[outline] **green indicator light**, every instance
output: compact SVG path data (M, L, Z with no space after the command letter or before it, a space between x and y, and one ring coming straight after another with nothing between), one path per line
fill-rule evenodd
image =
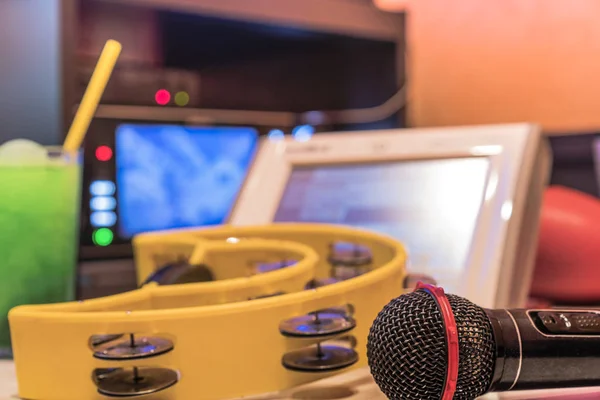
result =
M190 99L188 93L182 91L175 94L175 103L179 106L186 106L189 102Z
M93 239L94 243L98 246L107 246L111 244L113 240L114 236L112 231L110 229L106 228L102 228L97 230L93 233Z

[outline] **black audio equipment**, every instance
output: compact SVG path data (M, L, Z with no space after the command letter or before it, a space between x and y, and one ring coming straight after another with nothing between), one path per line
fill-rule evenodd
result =
M600 132L589 131L591 132L552 132L548 139L552 149L553 159L551 179L551 184L568 187L588 194L596 197L600 197L600 145Z
M132 257L131 238L138 233L166 229L205 226L224 223L253 160L261 136L270 136L275 139L293 131L293 118L284 114L282 118L246 118L242 111L237 113L237 118L210 114L211 110L174 110L168 107L146 107L101 105L90 127L84 145L84 159L80 247L80 260L93 260Z
M102 98L102 104L147 106L200 107L200 76L198 72L181 69L157 68L143 65L120 63L115 68L108 83ZM94 65L83 65L78 68L77 97L81 99L93 72Z
M444 293L443 289L421 283L416 290L392 300L379 314L372 325L368 339L368 359L372 374L379 387L391 400L432 399L473 399L487 392L596 386L600 385L600 311L586 310L484 309L463 298Z
M84 145L83 201L80 258L91 261L131 256L130 237L135 234L159 229L209 225L224 221L216 217L216 203L229 204L235 196L220 183L239 181L246 164L231 161L245 151L253 152L256 146L224 147L233 151L222 157L215 157L217 146L208 136L232 138L232 130L239 132L253 130L256 137L267 137L277 140L288 134L304 142L317 132L397 127L403 120L403 42L379 37L333 34L330 30L290 28L287 21L243 21L189 12L185 13L131 6L129 11L150 14L140 25L157 39L147 41L148 51L132 51L137 40L123 41L124 57L116 66L88 131ZM95 26L84 31L91 37L118 25L125 38L139 38L140 26L128 28L124 15L115 12L95 13L93 8L84 7L81 14ZM81 54L78 60L76 97L80 98L91 76L92 66ZM403 19L395 18L401 38ZM211 185L220 186L219 190L207 189ZM156 187L157 179L166 183Z

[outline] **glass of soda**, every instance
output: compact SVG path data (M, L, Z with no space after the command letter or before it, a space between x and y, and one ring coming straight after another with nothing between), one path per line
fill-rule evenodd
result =
M69 153L58 147L44 147L28 141L18 139L0 146L0 358L12 357L9 326L7 315L10 309L18 305L62 302L75 300L76 270L79 234L81 164L78 153Z

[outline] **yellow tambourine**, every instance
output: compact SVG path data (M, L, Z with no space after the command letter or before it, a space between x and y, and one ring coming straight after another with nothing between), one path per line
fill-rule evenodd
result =
M371 323L383 306L403 292L406 254L402 244L386 236L346 227L314 224L275 224L255 227L223 227L158 232L139 235L134 240L135 259L140 289L126 293L87 301L56 304L19 306L10 311L9 318L20 398L39 400L87 400L142 396L150 400L200 400L229 399L281 390L326 377L335 373L366 365L366 340Z

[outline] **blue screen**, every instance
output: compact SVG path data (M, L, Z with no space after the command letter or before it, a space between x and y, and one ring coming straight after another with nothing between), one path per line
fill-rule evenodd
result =
M165 229L214 225L224 223L241 187L256 149L258 138L257 132L251 128L217 127L187 127L175 125L141 125L125 124L118 127L116 133L116 172L119 219L119 233L122 238L129 238L138 233Z

